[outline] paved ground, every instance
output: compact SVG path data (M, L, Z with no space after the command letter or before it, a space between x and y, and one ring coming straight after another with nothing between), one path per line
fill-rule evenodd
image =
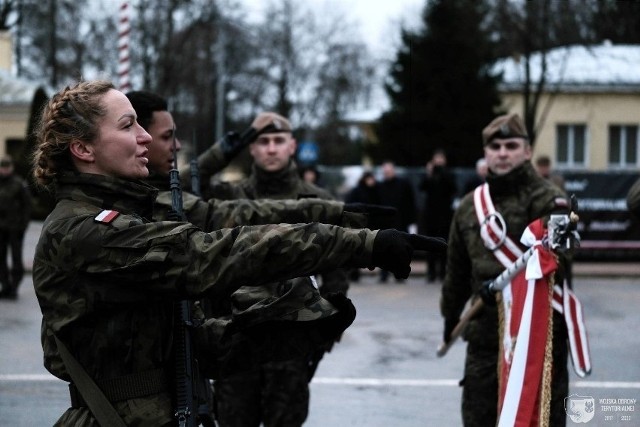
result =
M435 351L442 333L442 321L438 313L439 283L426 285L423 274L424 266L417 262L412 277L403 284L379 284L375 275L366 273L360 283L351 285L350 295L359 312L356 320L333 351L325 356L311 385L311 408L305 427L344 426L393 427L461 426L459 412L460 390L456 383L461 378L464 355L464 343L457 343L444 358L436 358ZM610 265L586 264L576 266L575 288L584 305L589 329L594 371L590 377L582 379L571 373L570 392L595 400L595 416L587 426L640 425L638 400L640 396L640 336L634 332L640 321L640 278L636 264ZM41 315L32 288L31 278L28 274L21 288L19 301L0 301L0 397L0 426L50 426L69 405L66 384L54 378L43 369L39 336ZM25 249L28 259L37 240L38 224L32 224ZM626 411L614 411L612 402L628 402ZM569 419L568 427L575 424Z

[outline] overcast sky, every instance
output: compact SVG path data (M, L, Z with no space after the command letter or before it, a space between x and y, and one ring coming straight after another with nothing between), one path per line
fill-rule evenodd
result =
M370 46L375 54L381 54L387 56L395 52L395 47L391 43L398 38L401 23L413 27L419 24L421 12L426 0L304 0L306 4L312 5L319 10L336 9L343 11L348 19L359 23L363 38ZM241 0L247 7L250 12L250 16L255 13L259 14L266 2L265 0Z

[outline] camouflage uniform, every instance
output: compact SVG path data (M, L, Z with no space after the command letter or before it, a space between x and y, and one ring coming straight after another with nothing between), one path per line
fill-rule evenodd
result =
M267 426L301 426L308 415L309 395L308 381L326 349L320 349L313 355L295 358L285 361L257 364L251 370L224 377L215 382L218 415L221 426L259 426L261 421ZM268 198L273 199L292 199L310 197L325 199L333 199L330 193L300 178L293 160L286 169L268 174L254 165L251 176L236 184L220 183L213 187L212 194L219 199L237 199L241 198L254 199ZM334 292L346 293L348 289L348 280L344 269L323 272L320 292L324 296ZM287 282L270 284L274 287L307 286L312 288L310 277L301 277ZM249 287L244 287L239 291L251 292Z
M212 342L212 336L200 337L199 345L205 348L208 355L216 354L229 360L233 355L233 366L227 369L242 369L243 361L249 363L254 358L266 359L286 357L288 350L294 355L315 350L319 344L327 346L327 336L339 336L343 330L333 322L319 322L339 312L330 304L308 280L297 280L254 287L247 287L233 294L229 304L223 304L229 312L233 306L231 319L212 318L220 311L214 312L204 301L198 302L193 316L204 320L219 331L220 342ZM187 221L208 232L218 229L246 225L256 225L274 223L290 223L317 222L358 228L366 223L367 218L364 214L344 211L344 203L336 201L310 198L298 200L283 199L279 200L252 200L246 199L224 200L212 199L205 201L188 192L182 192L183 211ZM263 332L275 344L269 353L263 343L249 353L245 351L227 354L231 334L256 325L276 321L302 322L296 335L296 347L292 349L288 343L292 338L280 337L276 339L273 330ZM156 199L153 220L158 221L166 220L173 205L168 176L152 173L146 182L161 190ZM205 373L211 378L219 378L220 372L210 370ZM333 333L328 327L338 327ZM276 329L283 330L281 324Z
M2 295L14 296L24 274L24 268L22 255L24 235L30 220L31 208L31 197L26 182L15 174L0 177L0 283L2 287ZM10 246L11 252L12 263L10 272L7 263L7 250Z
M494 279L505 269L484 245L480 233L480 227L475 211L472 191L464 197L454 215L449 240L446 278L443 284L440 306L444 319L458 319L469 298L478 298L478 291L483 282ZM468 341L464 377L461 383L463 387L462 406L463 421L465 426L495 426L497 415L498 385L497 370L499 334L497 308L485 305L480 313L469 322L463 337ZM504 176L488 175L487 180L495 209L502 214L507 225L507 231L512 240L518 242L525 228L534 220L556 212L566 212L567 202L562 190L537 175L529 161ZM566 330L563 318L554 311L553 374L551 421L550 425L561 426L565 424L564 399L567 395L568 389Z
M184 298L223 298L235 291L239 284L281 280L343 265L370 266L375 233L367 230L350 230L323 224L271 225L225 229L206 234L193 225L170 222L150 222L156 190L146 184L91 174L65 173L58 176L56 189L57 205L46 220L35 252L33 274L35 291L43 314L42 339L45 368L59 379L71 381L60 356L52 334L62 340L91 377L99 383L119 377L147 372L172 370L172 324L173 301ZM174 424L171 394L167 388L154 394L127 398L112 403L127 425L161 426ZM96 422L85 405L66 410L56 425L73 426L97 426ZM120 213L106 224L96 218L106 208Z

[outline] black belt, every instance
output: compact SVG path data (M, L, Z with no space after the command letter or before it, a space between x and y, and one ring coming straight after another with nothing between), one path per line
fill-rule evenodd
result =
M110 402L116 402L136 398L138 398L169 391L167 378L163 369L155 369L157 370L145 371L124 376L95 382ZM70 382L69 387L72 408L76 408L88 406L78 390L74 384Z

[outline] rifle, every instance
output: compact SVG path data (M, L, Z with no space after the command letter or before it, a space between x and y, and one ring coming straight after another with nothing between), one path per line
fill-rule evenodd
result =
M579 237L575 229L579 218L575 212L577 209L577 202L574 195L571 196L571 212L567 215L551 215L548 225L548 238L542 244L550 250L560 250L570 248L572 242L579 243ZM524 268L536 249L532 247L525 252L497 277L493 280L483 285L491 292L493 293L503 290L513 277ZM443 357L462 333L469 322L483 307L484 303L481 298L477 298L471 307L467 309L451 333L449 341L440 343L436 353L438 357Z
M191 335L188 329L191 325L191 308L188 300L183 300L176 303L174 308L176 321L174 335L176 388L176 410L175 415L179 427L196 427L194 405L194 374ZM175 131L175 124L173 130L173 144L174 166L169 173L172 202L172 208L182 219L183 215L182 193L177 164L177 153Z
M194 325L191 315L191 302L186 299L175 303L174 310L175 315L174 334L176 389L176 408L175 415L179 427L194 427L199 425L198 416L203 425L207 427L214 427L215 423L210 414L205 394L211 390L207 387L208 381L199 375L197 363L193 353L193 344L191 334L191 329ZM184 220L181 185L177 165L177 152L175 130L175 124L173 130L173 144L174 166L170 171L169 175L172 200L172 209ZM202 402L199 398L201 392L205 398Z
M193 145L194 155L190 163L191 185L191 192L197 196L201 198L200 178L199 174L197 157L198 155L196 134L194 129L193 134Z

